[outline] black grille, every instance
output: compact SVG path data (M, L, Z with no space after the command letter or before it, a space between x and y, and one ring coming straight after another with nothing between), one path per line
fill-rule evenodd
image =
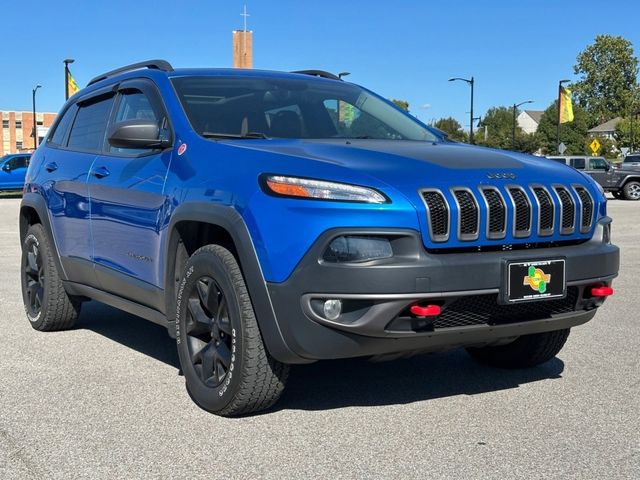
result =
M469 191L463 190L455 190L454 194L458 203L459 211L459 231L461 239L469 239L469 237L476 238L478 234L478 226L479 222L478 215L478 207L473 196Z
M582 205L581 210L581 226L583 231L587 230L591 227L593 212L593 202L590 196L583 187L577 187L576 191L579 196L581 200Z
M516 236L526 236L529 234L531 222L531 206L525 193L521 190L517 188L511 188L509 191L513 199L515 211L515 232Z
M534 187L533 190L538 200L539 206L539 229L542 234L551 234L553 229L554 221L554 206L550 196L544 188L538 187Z
M493 238L499 238L503 236L506 229L506 208L501 196L496 190L491 189L482 190L488 206L488 229L489 235Z
M428 215L431 231L434 241L441 241L445 240L449 232L449 216L447 204L443 196L440 192L432 191L426 191L422 193L428 211Z
M562 208L561 229L561 233L567 233L573 230L575 222L575 206L572 197L564 187L556 187L556 191L561 202Z
M575 309L579 293L578 287L568 287L566 297L558 300L548 300L505 305L497 304L497 294L478 295L459 298L447 306L434 322L434 329L440 329L487 324L491 325L512 323L543 319L559 314L573 312Z

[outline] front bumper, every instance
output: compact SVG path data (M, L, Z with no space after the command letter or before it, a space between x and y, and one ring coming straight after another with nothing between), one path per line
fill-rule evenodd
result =
M306 360L328 359L440 350L461 346L497 344L522 335L573 327L590 320L604 299L591 297L586 287L594 284L609 285L619 270L619 248L596 239L576 245L516 250L457 253L430 253L425 251L418 233L410 230L336 229L327 232L318 239L296 268L288 280L282 283L269 283L268 287L274 311L284 339L290 349ZM505 262L543 260L553 258L566 258L567 297L559 300L544 300L513 305L499 305L498 298L502 285ZM339 235L387 235L395 239L394 258L364 264L336 264L319 260L330 241ZM408 313L409 305L426 301L442 306L442 314L432 319L417 319ZM334 321L324 318L317 305L329 298L343 300L343 314Z

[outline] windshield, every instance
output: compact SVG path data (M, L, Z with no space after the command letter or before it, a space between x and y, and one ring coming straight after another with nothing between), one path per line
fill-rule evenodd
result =
M329 138L354 138L400 140L437 141L438 137L410 116L401 112L380 98L355 85L337 81L322 81L312 78L264 78L233 76L227 77L179 77L172 80L185 111L194 129L201 135L216 138L263 138L267 137L324 139Z
M633 163L640 162L640 155L629 155L625 157L624 162L625 163Z

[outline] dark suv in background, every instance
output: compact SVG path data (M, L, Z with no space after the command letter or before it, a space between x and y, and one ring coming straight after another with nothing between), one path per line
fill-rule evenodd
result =
M640 200L640 162L640 155L636 155L637 161L628 163L626 158L622 165L618 168L614 168L612 164L603 157L597 157L574 155L572 156L556 156L546 157L552 160L567 164L578 170L583 172L591 177L602 187L605 192L610 192L616 199L633 200ZM628 168L635 163L635 168Z

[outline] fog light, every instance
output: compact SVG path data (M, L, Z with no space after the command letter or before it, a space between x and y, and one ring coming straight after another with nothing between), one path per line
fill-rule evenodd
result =
M324 302L323 307L323 312L326 319L331 320L336 320L340 316L342 308L342 304L341 300L337 299L329 299Z
M340 236L334 239L330 244L324 253L323 257L325 261L336 263L345 262L364 262L374 260L389 258L393 256L391 244L387 238L381 237Z

